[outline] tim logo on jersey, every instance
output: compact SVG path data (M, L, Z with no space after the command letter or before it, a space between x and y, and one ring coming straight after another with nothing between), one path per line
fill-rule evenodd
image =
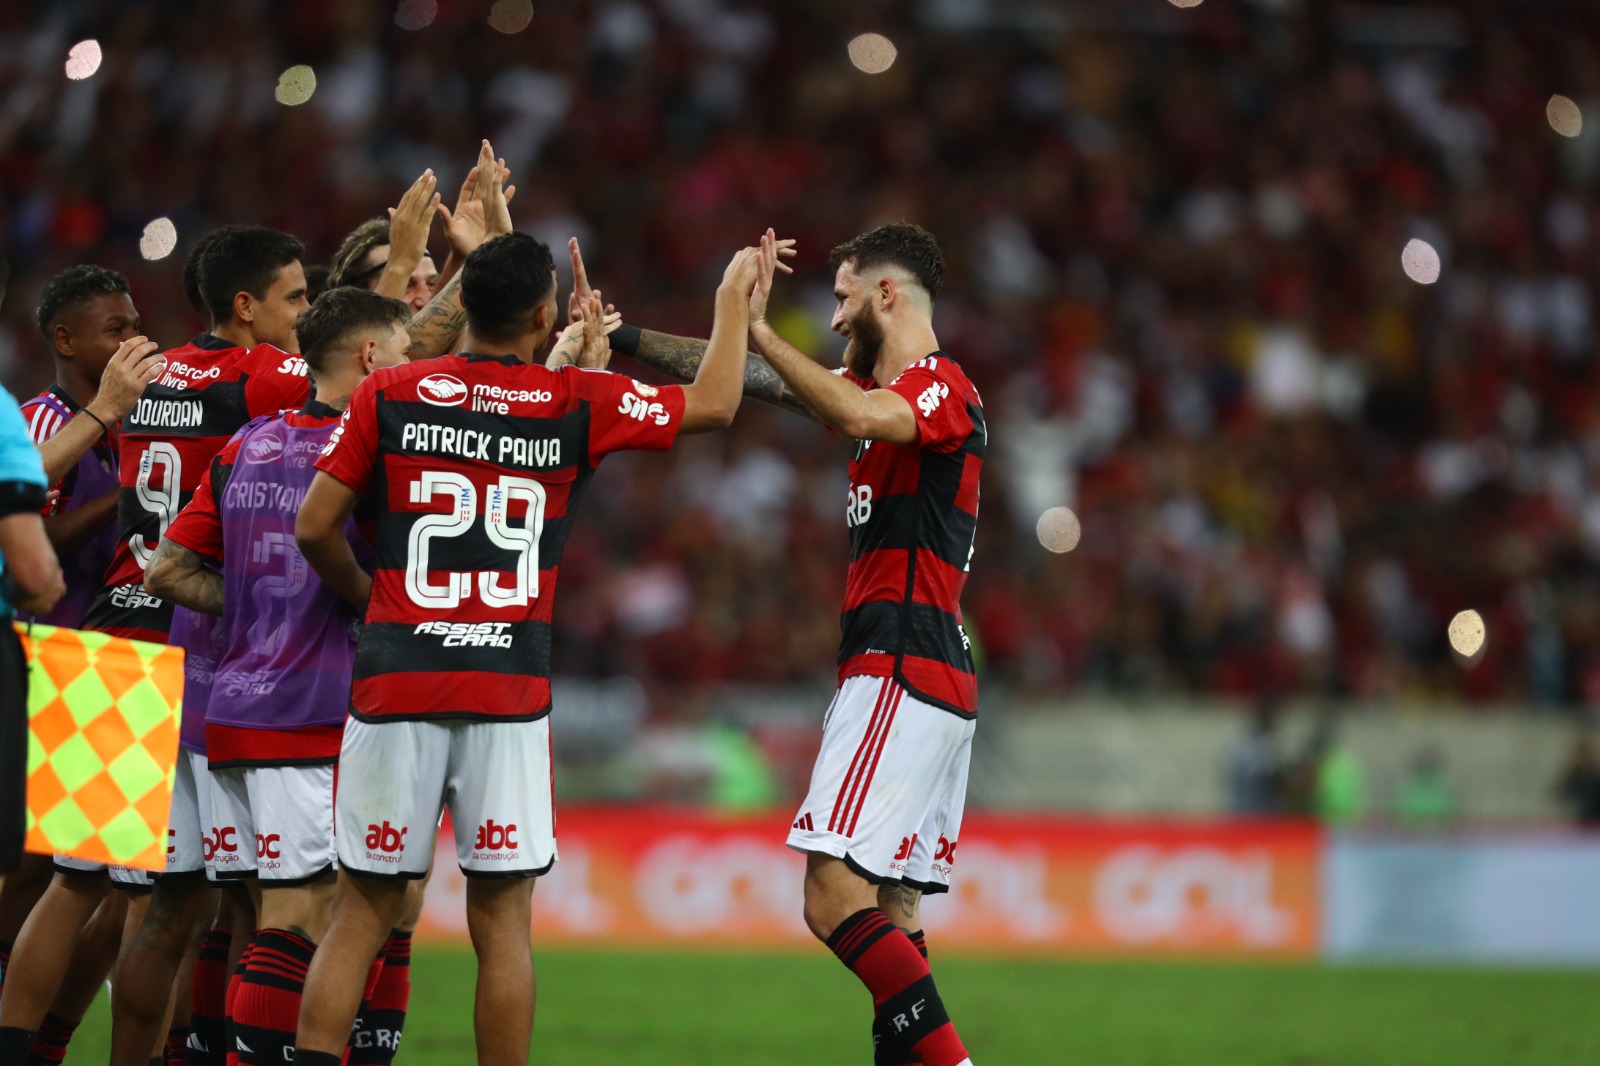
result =
M459 406L467 399L468 391L466 384L454 376L436 372L420 379L417 384L418 396L425 402L435 406L448 407Z

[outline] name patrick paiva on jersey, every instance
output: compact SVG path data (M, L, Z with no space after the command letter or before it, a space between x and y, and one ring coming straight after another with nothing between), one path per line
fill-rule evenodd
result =
M430 454L452 455L465 459L496 463L503 466L534 467L558 467L561 463L561 442L559 437L533 439L488 433L478 430L409 421L402 427L401 449Z

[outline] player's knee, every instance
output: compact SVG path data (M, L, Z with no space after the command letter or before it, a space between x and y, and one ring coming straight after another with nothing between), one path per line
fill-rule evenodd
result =
M503 939L510 944L527 941L531 919L531 899L534 883L533 878L497 879L469 878L467 883L466 906L469 933L475 946L498 947Z

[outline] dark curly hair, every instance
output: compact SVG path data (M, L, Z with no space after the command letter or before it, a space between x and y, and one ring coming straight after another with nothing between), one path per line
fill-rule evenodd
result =
M911 223L899 222L881 226L836 246L829 254L829 266L836 270L842 264L851 262L858 273L869 267L891 265L904 269L913 276L932 298L936 299L942 288L945 268L944 259L936 238L928 231Z
M53 339L54 329L65 313L83 302L96 296L129 292L128 282L122 274L110 269L89 264L71 266L51 279L44 288L36 312L36 321L41 334L48 340Z

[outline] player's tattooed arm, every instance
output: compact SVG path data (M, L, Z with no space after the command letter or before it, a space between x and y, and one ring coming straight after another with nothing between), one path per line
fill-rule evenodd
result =
M434 358L451 350L466 324L466 315L460 296L461 277L459 273L440 289L425 307L412 318L408 327L411 342L407 350L407 357L412 361Z
M675 379L688 382L694 379L709 343L704 340L671 335L650 330L640 330L637 349L629 353L638 361ZM769 364L758 355L750 354L747 359L743 390L744 396L791 410L815 421L817 417L783 382Z
M223 582L220 574L207 569L202 555L163 537L145 573L144 586L152 595L169 600L201 613L221 615L223 607Z

